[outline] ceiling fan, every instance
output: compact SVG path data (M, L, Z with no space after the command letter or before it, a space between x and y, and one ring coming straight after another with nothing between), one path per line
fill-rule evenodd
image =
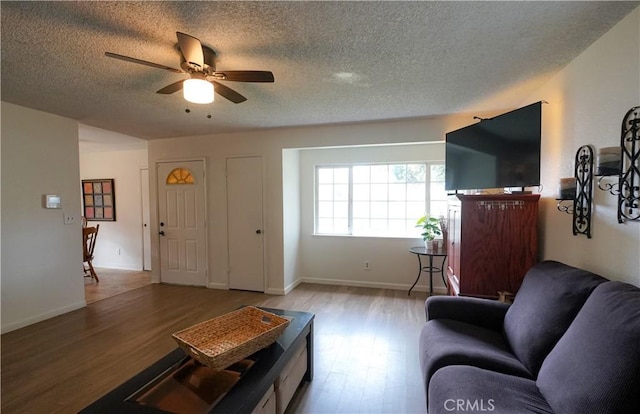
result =
M202 45L198 38L176 31L181 60L180 69L170 67L118 54L110 52L104 52L107 57L113 58L174 72L188 74L189 78L172 83L156 92L162 94L172 94L182 89L186 100L195 103L211 103L214 99L214 91L225 98L236 104L248 100L244 96L232 89L217 81L256 82L274 82L273 72L267 71L216 71L215 64L216 53L210 48Z

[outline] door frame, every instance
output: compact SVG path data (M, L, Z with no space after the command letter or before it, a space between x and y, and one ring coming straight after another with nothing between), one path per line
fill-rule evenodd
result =
M227 160L231 159L250 158L261 158L261 182L262 204L261 208L262 224L262 233L263 238L262 243L263 282L263 293L268 294L268 281L269 277L268 266L268 256L267 252L268 248L267 238L269 235L268 230L266 206L266 197L267 195L265 186L266 168L265 156L262 153L257 155L245 155L225 156L225 206L226 224L227 270L226 272L227 276L226 280L227 290L230 290L231 283L229 245L229 230L228 193L227 170Z
M141 218L142 226L141 230L142 254L142 271L151 271L152 265L151 224L151 199L149 185L150 187L150 175L148 167L142 167L139 169L140 183L141 207ZM147 208L146 214L148 219L147 228L149 232L149 242L145 243L145 204L144 200L145 194L147 198L146 204ZM147 188L147 193L144 192L144 173L146 170L147 182L146 184ZM149 259L147 263L145 251L148 249L149 255Z
M152 226L151 228L152 246L155 244L155 251L157 260L152 259L152 274L156 272L153 270L157 268L157 282L162 284L161 255L161 251L158 226L159 204L160 203L158 191L159 178L158 175L158 168L160 164L190 162L202 162L203 170L204 171L203 178L204 226L205 235L204 240L204 248L206 253L204 258L205 262L205 287L209 288L210 280L209 254L208 241L209 237L208 230L208 202L207 179L208 174L206 158L202 157L196 157L192 158L162 159L154 161L153 178L154 185L152 190L155 196L154 211L150 218Z

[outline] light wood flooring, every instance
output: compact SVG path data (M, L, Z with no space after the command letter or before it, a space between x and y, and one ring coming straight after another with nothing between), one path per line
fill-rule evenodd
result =
M95 268L97 274L100 281L99 283L89 277L84 277L85 295L85 301L88 304L135 289L151 284L151 276L149 271L135 271L105 268Z
M231 291L153 284L92 303L85 308L2 335L1 365L1 409L3 413L71 413L76 412L151 364L176 347L171 333L247 304L315 312L315 375L313 381L300 387L287 413L425 413L425 403L418 356L418 336L425 319L423 305L427 293L415 292L410 298L404 291L303 284L286 296L271 296L253 292Z

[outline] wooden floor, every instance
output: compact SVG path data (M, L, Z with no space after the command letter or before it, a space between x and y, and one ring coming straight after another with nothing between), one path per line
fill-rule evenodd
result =
M1 366L1 409L3 413L69 413L76 412L146 367L176 347L171 337L171 333L234 309L245 304L315 312L315 374L313 382L301 386L287 413L423 413L425 405L418 355L418 335L425 318L423 305L427 293L415 292L410 298L402 291L303 284L286 296L271 296L253 292L231 291L153 284L92 303L85 308L2 335Z
M95 268L97 274L100 281L98 282L91 278L87 277L84 278L85 292L85 301L88 304L147 285L151 284L151 276L149 271L135 271L105 268Z

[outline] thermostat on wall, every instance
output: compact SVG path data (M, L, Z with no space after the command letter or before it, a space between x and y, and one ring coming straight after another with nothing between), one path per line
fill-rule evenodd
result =
M58 195L53 195L47 194L43 196L43 207L49 209L57 209L61 208L61 197Z

